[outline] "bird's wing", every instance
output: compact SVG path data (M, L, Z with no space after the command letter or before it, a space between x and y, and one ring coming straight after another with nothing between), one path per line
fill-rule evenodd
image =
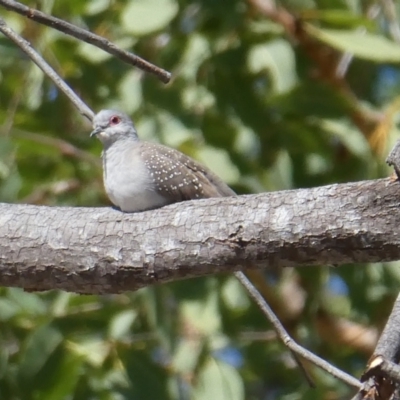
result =
M142 156L147 166L151 168L152 177L159 193L166 197L174 201L180 201L216 197L236 196L235 192L217 176L209 170L189 157L178 151L161 145L146 142L142 149Z

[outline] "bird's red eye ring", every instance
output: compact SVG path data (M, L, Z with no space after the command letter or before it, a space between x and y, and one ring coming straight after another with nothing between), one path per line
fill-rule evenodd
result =
M120 123L121 121L120 117L119 117L115 115L111 117L109 121L110 121L110 125L116 125Z

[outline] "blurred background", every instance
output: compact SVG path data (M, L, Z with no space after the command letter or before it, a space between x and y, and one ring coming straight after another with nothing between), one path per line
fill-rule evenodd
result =
M172 72L174 78L168 85L92 46L0 8L0 16L35 47L92 109L116 108L131 114L142 139L164 143L198 159L216 172L240 194L254 193L379 178L391 174L383 161L398 135L397 119L400 108L400 5L395 0L290 0L275 2L268 0L75 0L63 1L45 0L25 3L94 32ZM286 349L277 339L270 326L233 276L226 275L184 281L113 296L80 296L63 292L29 293L13 288L0 288L0 399L19 400L222 399L341 399L351 397L350 388L310 364L304 364L318 387L311 390ZM0 36L0 202L66 206L109 206L103 190L100 159L101 143L89 138L90 124L21 51L5 38ZM399 263L381 264L287 269L273 273L253 273L253 279L292 335L305 347L359 378L389 313L400 284Z

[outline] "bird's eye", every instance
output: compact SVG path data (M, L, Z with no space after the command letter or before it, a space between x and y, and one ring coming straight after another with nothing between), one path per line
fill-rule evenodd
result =
M110 125L116 125L120 123L121 121L120 117L119 117L115 115L111 117L109 121L110 121Z

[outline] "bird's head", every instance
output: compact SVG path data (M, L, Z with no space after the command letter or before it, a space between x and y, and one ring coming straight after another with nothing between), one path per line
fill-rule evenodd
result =
M103 110L96 114L93 120L93 130L90 135L92 137L96 135L103 144L103 145L108 146L119 140L124 139L138 140L137 132L130 118L125 114L121 112L112 110Z

